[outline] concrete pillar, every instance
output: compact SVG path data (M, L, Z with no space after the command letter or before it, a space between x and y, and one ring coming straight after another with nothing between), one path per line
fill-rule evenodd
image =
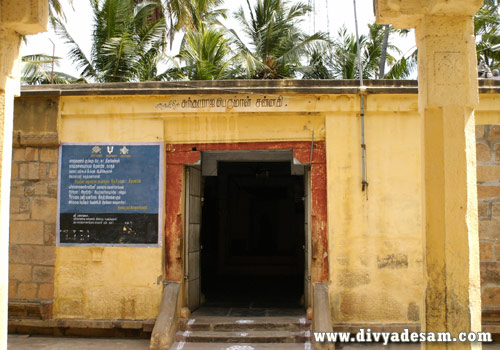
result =
M12 144L13 105L14 94L18 94L19 88L17 79L12 79L12 72L19 54L20 36L13 32L5 29L0 29L1 79L4 87L0 91L0 199L0 297L0 349L7 349L7 315L8 293L9 225L10 189L10 176Z
M33 34L46 30L48 18L48 0L0 0L0 165L0 291L0 350L7 350L7 310L8 300L9 218L12 140L14 96L19 95L19 58L21 39L21 34Z
M472 18L468 16L425 16L416 26L417 43L419 50L419 105L422 116L423 128L425 203L424 213L426 226L425 237L426 270L428 279L423 319L423 325L427 331L447 331L457 338L459 332L481 331L480 277L477 202L474 108L478 102L476 57ZM474 349L474 343L456 343L448 348ZM427 348L446 348L445 344L437 344Z
M481 331L480 279L479 262L479 243L478 238L474 107L478 104L477 69L475 43L473 35L473 15L479 8L483 1L469 0L377 0L377 22L382 23L392 23L401 28L415 27L418 51L419 107L422 117L423 128L422 143L424 157L423 172L424 181L423 210L425 221L424 235L427 288L421 317L423 330L430 332L450 332L454 338L461 332ZM423 343L421 347L431 349L481 349L480 343Z

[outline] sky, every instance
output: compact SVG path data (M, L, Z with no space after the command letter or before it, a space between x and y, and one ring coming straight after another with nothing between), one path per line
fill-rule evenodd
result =
M354 32L355 28L353 1L345 0L302 0L310 5L315 11L303 21L304 29L311 34L315 31L329 32L333 37L342 25L346 26L350 32ZM66 0L62 0L63 5L67 19L66 26L73 37L88 57L91 45L92 25L92 17L90 5L88 0L74 0L74 10L68 5ZM21 51L22 55L42 53L52 55L54 47L50 40L55 43L55 56L66 58L68 49L64 42L49 28L49 32L36 35L29 36ZM356 0L358 23L360 34L367 33L367 24L375 21L373 6L373 0ZM242 6L246 6L246 0L226 0L224 8L229 9L226 26L230 28L237 28L236 22L231 19L232 13ZM415 46L414 34L410 33L406 38L395 38L394 42L404 54ZM55 69L78 77L78 71L68 59L63 59L61 66ZM175 47L172 53L176 53Z

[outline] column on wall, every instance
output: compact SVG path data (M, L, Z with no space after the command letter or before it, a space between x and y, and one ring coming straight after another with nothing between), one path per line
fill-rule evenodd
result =
M0 183L0 349L7 349L7 316L8 282L9 209L13 120L13 97L19 94L19 76L18 72L19 54L22 34L33 34L46 30L48 18L48 4L47 0L30 1L26 0L1 0L0 5L0 160L2 165L0 171L1 178Z
M377 22L387 24L392 23L399 27L416 28L417 46L419 50L419 108L422 118L422 143L424 158L424 204L425 230L424 234L427 283L422 321L422 329L433 332L446 331L457 337L459 332L481 331L479 260L479 246L477 222L477 205L474 107L478 104L477 76L475 44L473 33L473 16L483 1L443 0L414 1L377 0ZM457 348L470 349L479 345L471 343L429 343L426 348Z

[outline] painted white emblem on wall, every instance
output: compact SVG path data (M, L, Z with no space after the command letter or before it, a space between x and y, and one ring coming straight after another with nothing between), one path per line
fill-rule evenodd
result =
M107 146L107 150L108 154L109 154L113 153L114 147L115 146Z
M92 153L97 154L101 153L101 149L100 147L96 145L96 147L95 145L92 149Z
M125 146L124 146L120 149L120 153L123 155L125 155L129 153L129 149Z

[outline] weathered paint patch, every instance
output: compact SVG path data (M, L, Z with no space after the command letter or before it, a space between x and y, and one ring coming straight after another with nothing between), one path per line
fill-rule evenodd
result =
M353 289L347 290L340 293L340 312L343 316L342 322L352 322L355 320L362 319L366 322L380 322L380 319L384 319L387 322L397 322L402 319L406 319L406 307L400 303L394 295L389 291L380 292L380 289L375 289L371 291L362 290L356 291ZM377 305L374 309L373 305Z
M408 256L405 254L390 254L383 257L377 256L377 265L379 269L387 268L396 269L404 268L408 268Z
M314 283L328 280L328 252L327 219L327 199L326 190L320 190L322 188L326 188L326 180L324 183L324 187L322 187L323 178L321 179L322 175L326 177L326 168L325 164L312 165L311 176L312 183L311 187L311 234L313 259L312 268L312 282Z
M339 281L340 285L346 288L353 288L361 285L365 285L370 283L370 276L368 272L364 271L359 271L345 270L340 272L339 277Z
M408 321L415 321L415 322L420 320L419 310L419 306L414 302L410 302L412 303L409 303L407 315L408 319Z
M183 226L182 213L183 173L184 169L182 165L169 163L168 162L166 170L166 189L165 216L165 264L167 268L165 276L166 280L181 282L182 278L181 243ZM167 152L167 163L169 160L169 155Z

